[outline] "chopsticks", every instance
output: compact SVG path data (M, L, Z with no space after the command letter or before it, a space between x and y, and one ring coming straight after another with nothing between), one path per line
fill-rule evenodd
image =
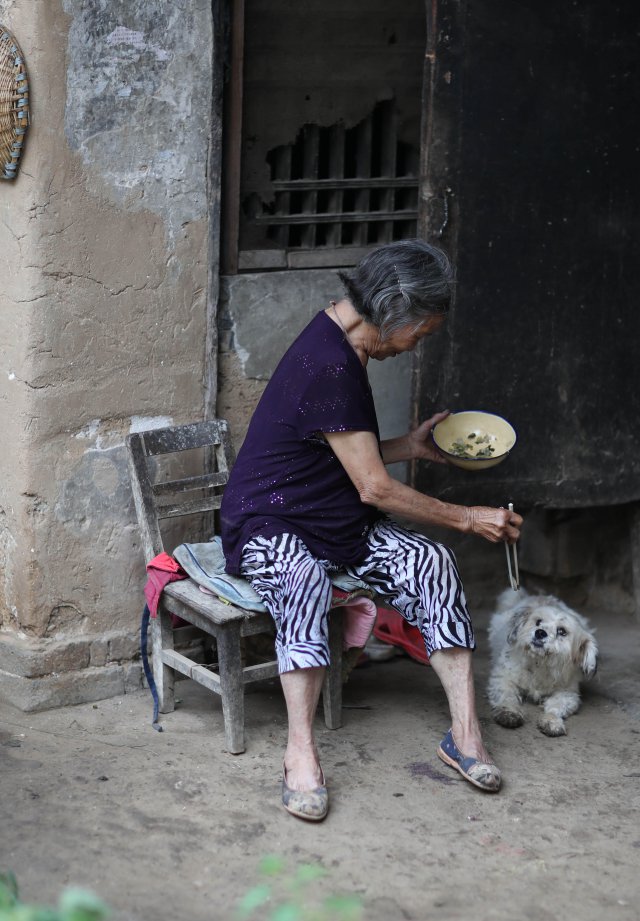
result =
M509 579L512 590L518 591L520 587L517 547L515 544L511 545L506 540L505 546ZM509 511L514 512L514 507L511 501L508 506Z

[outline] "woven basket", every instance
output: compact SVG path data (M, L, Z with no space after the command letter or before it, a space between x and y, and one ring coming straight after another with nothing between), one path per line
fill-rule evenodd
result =
M17 174L20 157L24 147L29 120L29 98L26 68L20 47L11 34L0 25L0 179L14 179Z

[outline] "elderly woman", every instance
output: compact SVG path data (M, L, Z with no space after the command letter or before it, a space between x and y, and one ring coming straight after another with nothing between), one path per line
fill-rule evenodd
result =
M429 437L432 427L448 414L438 413L405 436L381 441L366 369L369 360L384 360L410 350L443 327L451 298L453 272L444 252L420 240L405 240L373 250L352 272L338 273L345 287L345 296L317 314L284 355L263 394L230 477L222 505L222 536L228 572L247 577L274 617L279 668L290 727L283 768L283 804L290 814L317 821L328 813L328 794L313 734L313 721L329 657L327 616L331 600L330 570L339 568L368 584L411 624L420 628L432 666L447 693L452 725L438 748L438 755L475 786L492 793L500 789L501 775L483 744L475 706L471 653L476 644L454 556L446 547L394 522L392 515L411 520L424 530L432 525L475 534L493 542L518 540L521 517L504 509L458 506L423 494L389 476L386 464L415 459L440 462Z

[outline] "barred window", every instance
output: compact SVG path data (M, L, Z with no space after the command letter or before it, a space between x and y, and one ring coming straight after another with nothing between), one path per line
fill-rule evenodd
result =
M359 259L368 246L416 236L419 150L397 138L394 103L390 100L378 104L370 115L349 130L341 123L325 128L311 124L303 126L293 144L280 146L268 152L273 198L268 204L255 195L248 196L242 204L246 238L263 241L263 249L240 251L239 269L267 267L274 243L279 252L281 264L293 267L318 264L350 262Z
M230 275L239 271L353 265L373 246L417 235L422 69L425 35L423 2L404 3L399 10L362 0L349 0L333 8L316 0L294 5L265 0L234 0L234 55L227 105L227 122L237 127L227 138L223 270ZM278 28L267 28L276 16Z

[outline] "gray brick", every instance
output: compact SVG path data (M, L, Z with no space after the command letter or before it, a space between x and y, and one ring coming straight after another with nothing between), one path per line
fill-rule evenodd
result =
M141 690L143 687L143 669L140 663L130 663L130 664L123 666L125 675L125 693L130 693Z
M108 653L109 661L129 661L138 657L139 651L139 640L137 634L125 634L113 637L109 640Z
M40 644L34 640L18 638L15 634L7 632L0 636L0 670L16 676L29 677L43 674L45 672L44 657Z
M108 658L108 653L109 641L103 637L92 642L90 646L90 666L101 666L106 665Z
M29 712L54 708L99 700L121 695L125 693L125 669L118 665L101 668L90 668L59 675L52 675L42 678L27 678L0 672L0 694L10 703L22 711Z
M72 671L88 667L90 659L90 643L89 639L60 641L24 639L9 633L0 638L0 668L4 671L19 677L34 678L45 676L55 672Z
M44 659L45 671L41 674L46 675L54 673L59 673L75 671L86 668L90 662L90 640L72 641L64 643L57 643L45 652Z

